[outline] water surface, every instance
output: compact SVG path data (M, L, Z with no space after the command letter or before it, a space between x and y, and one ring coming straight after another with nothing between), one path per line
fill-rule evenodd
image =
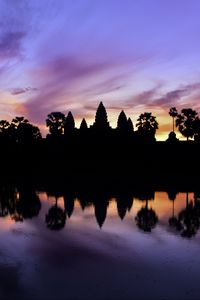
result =
M88 201L70 196L55 195L42 191L32 191L28 193L14 188L8 193L2 188L1 193L0 244L0 294L2 299L165 299L198 299L200 294L199 280L200 276L200 240L198 219L200 219L198 196L192 192L181 192L170 198L166 192L155 192L152 197L129 197L129 199L125 196L108 198L97 195ZM26 204L31 200L31 208ZM53 206L53 214L49 213ZM56 216L56 208L60 210ZM58 220L59 216L62 220L59 224Z

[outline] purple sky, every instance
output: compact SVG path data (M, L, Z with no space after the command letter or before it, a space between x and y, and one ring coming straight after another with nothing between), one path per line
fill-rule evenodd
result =
M89 124L93 122L96 108L99 102L103 101L107 109L110 122L112 126L116 126L116 119L121 109L135 121L141 112L151 111L156 115L160 125L159 138L165 138L171 127L171 120L167 113L171 106L175 106L179 109L186 107L192 107L200 111L200 41L199 37L200 29L200 0L194 0L71 0L0 0L0 118L10 120L16 115L25 115L30 121L39 125L43 132L46 117L49 112L60 111L67 113L70 109L75 117L77 127L84 115Z

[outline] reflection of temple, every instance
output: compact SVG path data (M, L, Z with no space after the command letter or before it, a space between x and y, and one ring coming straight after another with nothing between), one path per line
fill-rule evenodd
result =
M106 193L98 192L94 199L93 205L94 205L95 216L98 224L100 228L101 228L106 218L107 212L107 208L109 204L108 199L109 199L107 194Z
M155 196L155 191L150 186L141 188L137 188L134 192L127 188L118 189L114 194L108 186L90 186L90 189L83 186L79 189L72 186L69 190L64 187L56 187L52 185L48 185L47 191L47 195L53 197L55 202L46 213L46 223L48 228L55 230L65 228L66 220L72 216L74 211L75 201L79 202L80 206L83 210L87 208L94 207L94 211L97 223L101 229L105 222L107 215L107 211L109 204L109 198L116 202L116 206L119 218L122 220L126 219L127 212L131 210L134 198L141 201L141 209L138 209L135 219L137 226L144 231L149 232L155 227L158 221L158 217L156 213L153 209L148 207L149 200L154 200ZM33 185L28 184L15 186L11 184L5 184L0 186L0 217L10 216L14 221L21 221L35 217L39 214L41 206L40 200ZM168 198L171 202L172 212L169 220L169 224L173 231L171 232L177 232L180 236L189 238L195 236L200 227L200 195L199 191L195 191L193 199L191 200L188 193L185 194L185 208L179 209L178 213L174 213L174 205L178 191L175 189L167 189ZM58 207L58 198L62 201Z
M133 195L130 194L132 193L123 192L125 193L120 192L122 193L118 193L116 198L118 214L121 219L122 220L123 220L128 210L129 211L130 211L133 204Z

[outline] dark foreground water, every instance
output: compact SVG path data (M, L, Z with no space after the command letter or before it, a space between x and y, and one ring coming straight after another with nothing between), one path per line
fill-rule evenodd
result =
M153 195L154 200L147 201L135 198L129 199L129 201L112 198L95 202L84 202L77 198L69 200L59 197L49 196L44 192L37 192L30 197L31 208L27 203L28 199L23 199L23 192L13 190L10 194L3 190L1 191L0 244L0 299L162 299L200 299L200 236L198 231L200 217L199 198L192 193L178 193L174 201L169 199L168 193L162 192L157 192Z

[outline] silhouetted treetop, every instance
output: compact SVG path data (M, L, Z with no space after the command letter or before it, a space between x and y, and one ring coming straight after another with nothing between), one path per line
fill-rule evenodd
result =
M8 122L4 120L0 121L0 132L4 133L9 139L15 142L20 143L28 143L42 138L40 131L38 127L31 124L28 120L23 117L15 117L12 121L10 125L9 122Z
M24 123L29 123L29 121L22 116L20 117L16 117L12 120L11 125L16 128L21 124Z
M198 113L190 108L186 108L188 109L182 109L180 114L177 115L176 120L176 126L179 129L180 133L188 139L193 137L195 133L196 128L196 124L198 117L197 118Z
M1 120L0 123L0 132L3 132L9 128L10 124L7 120Z
M169 115L174 118L175 117L178 115L178 111L177 111L176 107L171 107L169 111Z
M158 122L156 121L156 117L151 115L153 114L150 112L146 112L142 114L141 114L137 120L138 121L136 125L138 128L139 129L147 131L153 131L155 132L158 127Z
M4 138L5 140L5 138L9 138L10 136L10 123L6 120L1 120L0 123L0 136Z
M60 135L63 133L65 121L65 115L63 113L59 112L53 112L49 114L48 115L46 121L46 125L49 129L49 132L53 135L55 136Z
M171 107L169 111L169 115L172 117L173 121L173 133L174 131L174 120L177 116L178 115L178 111L177 111L176 107Z
M33 125L29 123L20 123L17 129L17 137L19 142L24 142L24 143L33 141L34 140L38 140L42 138L40 131L38 127Z

